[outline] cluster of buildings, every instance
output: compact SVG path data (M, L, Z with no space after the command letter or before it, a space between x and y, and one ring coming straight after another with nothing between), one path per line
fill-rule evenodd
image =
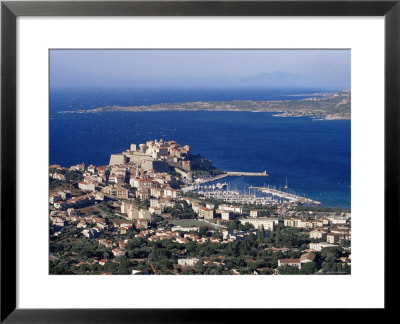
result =
M74 208L69 208L66 210L51 210L49 217L50 223L57 229L59 230L68 225L74 224L75 226L85 238L95 239L105 234L114 235L123 235L127 233L127 231L131 230L133 226L131 222L121 221L123 222L112 221L114 222L107 221L103 218L85 214ZM58 236L59 231L55 231L54 235Z
M351 240L350 215L325 215L321 217L293 214L287 217L280 215L273 217L262 217L256 208L245 214L241 205L227 203L216 205L205 201L204 197L192 198L184 196L180 188L182 178L190 179L192 175L191 147L187 145L182 146L174 141L155 140L138 145L132 144L125 152L111 155L109 166L90 166L86 167L84 163L65 168L58 165L51 165L49 175L51 179L65 182L65 186L60 186L50 192L49 201L50 213L49 217L50 223L54 228L53 235L58 236L64 226L74 225L82 236L110 249L115 257L126 255L126 245L130 240L120 238L134 228L138 229L135 237L141 237L153 242L166 239L181 244L193 242L197 244L213 243L224 244L244 239L253 234L259 237L260 233L265 238L275 231L277 226L292 227L306 234L312 242L309 246L309 250L298 259L279 259L279 266L293 266L300 269L306 262L314 262L316 253L327 247L331 247ZM196 220L209 228L207 237L200 235L200 226L191 224L186 226L169 224L159 228L153 228L152 221L159 216L165 220L172 218L170 210L176 208L177 204L194 215ZM232 220L243 225L250 224L255 228L247 230L228 230L227 223ZM198 262L198 258L186 258L180 257L177 263L183 266L192 266ZM197 156L196 163L203 163L205 167L211 162ZM205 263L223 264L223 260L209 260ZM86 207L91 207L95 212L83 212ZM102 259L98 263L103 265L111 260ZM71 173L77 172L71 181ZM218 231L219 235L209 236Z
M344 240L351 241L351 217L348 213L347 215L330 215L323 217L315 217L313 220L308 217L292 217L284 220L284 226L297 228L309 230L309 239L320 240L325 238L328 244L340 243ZM321 250L321 247L316 245L314 250L319 251Z

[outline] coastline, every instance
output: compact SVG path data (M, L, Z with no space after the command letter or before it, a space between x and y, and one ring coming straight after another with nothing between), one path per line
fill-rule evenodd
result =
M121 106L119 105L99 107L91 109L83 109L72 111L60 111L59 114L69 113L84 114L104 112L115 112L119 111L130 112L169 111L220 111L267 112L276 113L275 117L320 117L327 120L351 119L351 94L349 90L347 91L332 93L329 97L326 94L316 97L317 94L312 94L315 96L299 100L274 100L266 101L244 100L222 101L200 101L190 102L168 103L134 106Z

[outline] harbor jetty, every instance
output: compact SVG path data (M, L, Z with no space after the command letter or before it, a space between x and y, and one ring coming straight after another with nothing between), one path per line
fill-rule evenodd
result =
M225 171L228 177L229 176L268 176L268 175L265 169L263 172L247 172L229 171Z
M195 183L206 183L211 182L232 176L268 176L268 174L265 169L265 171L261 172L251 172L231 171L224 171L224 173L218 175L213 177L205 178L199 178L195 180Z
M260 187L250 186L249 189L254 189L261 192L265 194L268 194L274 197L277 197L282 198L291 202L305 204L319 205L322 203L318 201L317 201L307 198L296 195L296 194L278 190L274 188L269 187Z

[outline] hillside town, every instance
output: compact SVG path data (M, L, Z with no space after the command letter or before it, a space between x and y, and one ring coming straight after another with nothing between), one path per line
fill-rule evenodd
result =
M67 167L56 165L49 165L49 225L50 243L49 274L101 274L106 275L123 274L128 275L165 274L223 274L227 275L244 274L262 275L309 274L351 274L351 210L306 204L296 201L266 204L258 204L251 201L236 203L226 201L185 189L193 184L223 174L206 157L193 154L190 145L182 146L174 141L153 140L139 145L133 144L124 152L111 154L109 164L100 166L80 164Z

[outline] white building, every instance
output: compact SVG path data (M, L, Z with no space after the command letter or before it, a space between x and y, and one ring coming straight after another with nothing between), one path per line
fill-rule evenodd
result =
M132 220L134 219L138 219L139 217L139 212L138 208L133 206L132 204L130 209L129 207L127 214L128 218Z
M259 212L257 211L259 210L251 210L250 213L250 217L254 217L254 218L258 217Z
M330 247L334 247L338 246L327 242L321 242L319 243L310 243L310 249L314 250L315 251L320 252L323 248Z
M124 256L125 254L125 252L117 248L113 249L112 251L115 257L116 256Z
M84 191L95 191L95 186L94 184L89 182L85 182L83 181L78 184L79 189L83 190Z
M200 260L197 258L180 258L182 259L178 259L178 265L185 266L193 266Z
M299 269L301 269L301 263L300 259L279 259L278 262L278 267L282 267L286 266L297 267Z
M87 172L94 173L96 172L96 167L93 165L89 165L87 169L89 171Z
M138 214L139 218L139 219L150 220L151 220L151 217L152 213L150 211L141 209Z
M150 213L153 213L157 215L161 215L162 211L161 212L161 208L157 207L150 207L149 210Z
M222 220L229 220L233 219L234 215L232 212L226 211L222 211L220 212Z
M182 231L186 232L195 231L199 231L199 227L193 226L189 227L185 227L181 226L177 225L179 226L175 226L170 230L175 231Z
M275 226L279 223L279 218L272 218L264 217L262 218L246 218L240 219L241 224L245 225L243 224L249 223L253 225L256 228L263 226L265 230L273 231Z
M319 230L313 230L309 232L309 238L318 239L322 238L322 237L324 233L325 232L323 232Z
M226 205L224 204L219 206L219 209L226 211L230 211L234 213L241 214L243 213L242 207L240 206Z
M150 200L150 207L153 207L160 208L160 201L158 199L152 198Z

